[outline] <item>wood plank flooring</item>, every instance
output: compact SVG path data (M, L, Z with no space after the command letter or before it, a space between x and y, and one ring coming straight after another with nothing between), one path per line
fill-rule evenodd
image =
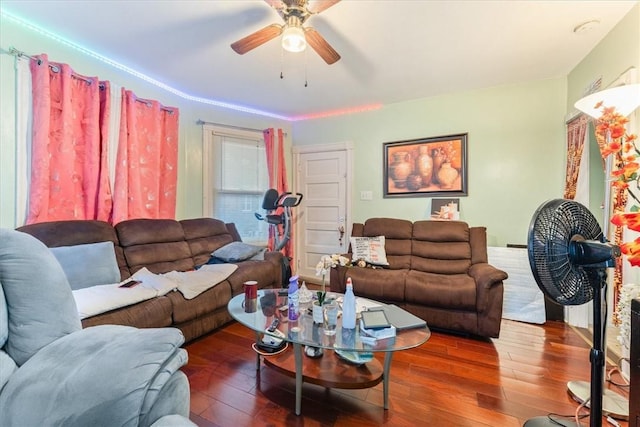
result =
M303 384L302 415L295 416L295 389L294 380L260 363L260 372L256 371L256 355L250 347L255 338L254 333L235 322L187 345L189 363L183 369L189 378L191 389L191 420L201 427L282 426L363 426L378 425L401 426L520 426L529 418L553 413L572 415L578 406L567 394L566 382L572 380L590 380L589 346L573 329L561 322L549 322L542 326L503 320L500 339L482 340L435 332L427 342L418 348L394 353L391 369L389 394L390 408L384 411L382 383L370 389L352 390L328 389L312 384ZM607 386L628 398L628 391L612 385ZM589 423L587 417L581 421L586 427ZM628 426L628 422L620 421L622 427ZM613 379L622 382L617 374ZM603 426L610 425L603 419ZM331 353L323 357L334 357Z

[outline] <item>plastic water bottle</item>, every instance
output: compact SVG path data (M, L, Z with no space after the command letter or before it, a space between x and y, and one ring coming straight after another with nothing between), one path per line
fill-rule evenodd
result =
M294 276L289 279L288 294L288 319L294 321L298 319L299 311L299 297L298 280L298 276Z
M346 284L346 289L343 301L342 308L343 313L342 320L342 327L346 329L354 329L356 321L356 303L355 296L353 292L353 288L352 281L348 276Z

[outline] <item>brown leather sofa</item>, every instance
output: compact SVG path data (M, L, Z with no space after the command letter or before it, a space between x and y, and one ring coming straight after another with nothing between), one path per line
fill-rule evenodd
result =
M67 246L108 241L113 241L122 280L126 279L144 266L154 273L165 273L171 271L188 271L207 262L213 251L231 242L241 240L235 226L210 217L178 221L165 219L138 219L123 221L114 226L102 221L78 220L49 222L27 225L17 229L34 236L50 247ZM173 326L182 330L186 341L190 341L219 327L231 320L226 307L232 297L243 292L243 283L248 280L257 280L259 288L282 287L282 254L278 252L265 252L264 261L250 260L235 263L239 268L222 283L189 300L185 299L180 292L171 292L166 295L84 319L82 323L84 327L102 324L119 324L143 328Z
M503 282L507 277L506 273L488 264L487 254L486 231L485 227L469 227L467 223L459 221L411 221L388 218L372 218L361 224L353 224L352 235L370 237L385 236L385 249L389 266L384 268L339 267L331 269L331 291L344 292L347 277L351 277L355 295L398 305L427 321L428 327L487 337L499 337L503 300Z

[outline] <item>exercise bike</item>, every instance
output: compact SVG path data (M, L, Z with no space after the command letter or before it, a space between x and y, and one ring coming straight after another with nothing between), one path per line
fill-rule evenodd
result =
M263 199L262 208L268 212L265 216L255 212L255 216L258 220L265 221L274 229L274 251L279 251L286 245L290 238L292 215L292 209L300 204L303 198L302 193L297 193L285 192L280 195L276 189L270 189L266 191ZM283 284L286 287L291 276L290 258L285 256L283 260L282 272ZM281 214L275 212L280 208L282 208Z

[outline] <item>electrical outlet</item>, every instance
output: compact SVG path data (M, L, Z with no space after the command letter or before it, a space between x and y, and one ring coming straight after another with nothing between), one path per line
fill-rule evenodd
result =
M360 199L363 200L372 200L372 191L368 190L366 191L361 191L360 195Z

